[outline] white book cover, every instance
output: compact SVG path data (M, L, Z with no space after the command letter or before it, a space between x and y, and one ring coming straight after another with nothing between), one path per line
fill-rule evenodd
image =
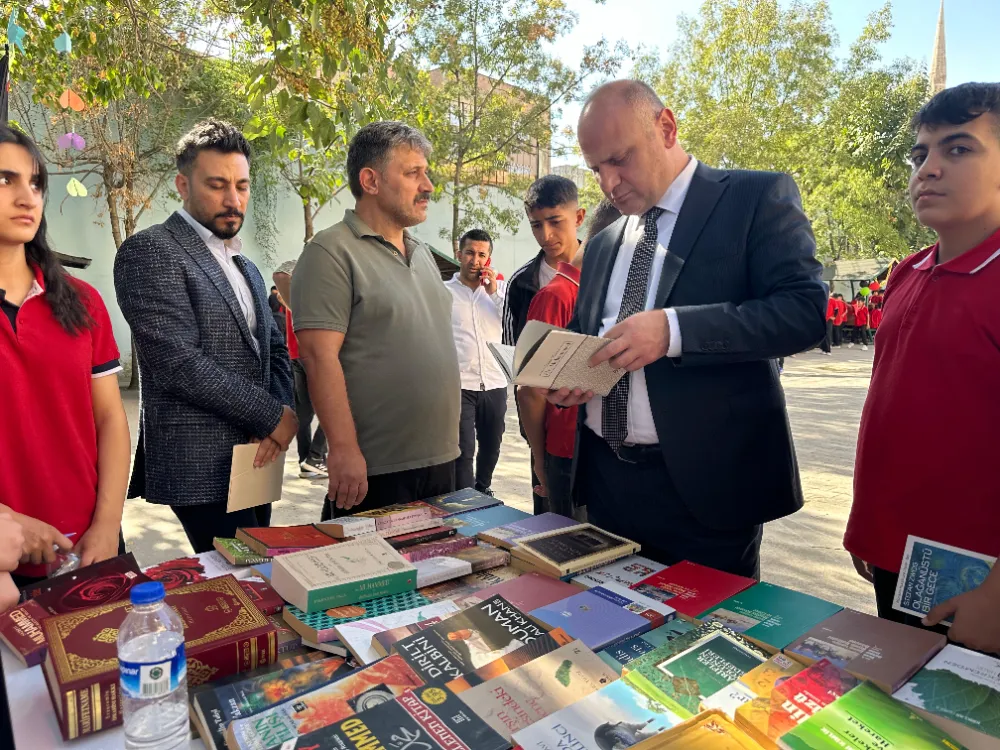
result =
M361 665L367 665L383 657L372 646L373 638L375 634L396 628L421 622L433 618L444 618L461 610L453 601L441 601L424 606L390 614L347 623L335 627L339 641L347 647Z
M414 569L412 565L401 557L397 551L378 535L367 535L352 540L329 546L278 556L272 562L273 585L278 588L278 570L290 576L307 590L362 581L375 577Z
M729 685L701 701L701 710L721 710L729 719L734 720L736 709L740 706L753 700L757 697L749 688L737 681Z
M639 555L631 555L622 559L574 577L572 582L585 587L590 588L612 582L629 587L668 567Z
M417 580L416 585L418 589L438 583L471 574L472 562L452 557L442 556L429 558L413 563L416 569Z

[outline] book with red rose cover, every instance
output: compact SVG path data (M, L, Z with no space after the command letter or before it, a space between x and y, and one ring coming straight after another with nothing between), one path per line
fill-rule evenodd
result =
M356 715L300 737L293 742L281 745L282 750L378 750L385 748L404 750L510 750L512 743L498 734L481 718L446 688L429 686L405 692L394 700L384 702Z
M238 579L245 579L254 573L249 566L238 566L228 562L219 551L212 550L197 555L173 559L154 565L143 568L141 572L152 580L161 582L168 591L186 584L206 580L224 575L231 574Z
M692 621L702 613L717 606L723 601L755 584L755 580L721 571L684 560L656 573L629 587L651 598L668 604L676 610L679 616Z
M771 707L768 725L768 739L773 742L824 707L832 703L860 683L858 679L826 659L822 659L774 687L771 693Z
M50 614L62 614L127 599L131 588L138 583L152 580L141 573L132 552L29 585L22 592L22 600L31 599Z
M284 601L271 585L263 581L241 580L240 584L250 599L261 613L265 615L271 615L281 612L285 605Z
M120 725L122 718L117 651L117 632L131 607L130 601L121 601L47 618L42 622L48 647L43 671L63 737L68 740ZM166 594L165 602L173 607L184 623L188 686L193 686L232 674L273 663L277 655L276 629L255 606L234 577L224 576L181 587Z
M44 632L41 622L50 615L32 599L19 605L9 608L0 614L0 639L23 664L28 667L38 665L43 661L46 649Z
M271 557L305 549L311 549L336 544L337 540L310 525L296 525L298 526L275 527L237 528L236 539L243 542L250 550L262 556Z
M423 543L432 542L456 536L457 530L449 526L439 525L431 528L402 534L397 536L385 537L387 542L395 549L402 551L415 545Z

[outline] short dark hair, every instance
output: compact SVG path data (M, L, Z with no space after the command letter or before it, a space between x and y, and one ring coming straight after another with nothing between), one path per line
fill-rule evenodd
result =
M578 203L578 190L576 184L568 178L554 174L549 174L538 179L531 184L527 191L524 201L525 209L530 211L542 208L553 208L571 203Z
M1000 83L980 83L970 82L946 89L938 93L912 117L911 126L915 134L922 127L932 128L944 125L961 125L989 112L994 118L994 129L1000 138Z
M490 254L492 254L493 246L493 240L491 236L486 230L479 228L475 228L465 232L461 237L459 241L459 249L461 250L466 242L467 241L476 241L489 243Z
M595 208L592 214L590 223L586 234L585 243L589 243L592 238L619 219L622 215L620 211L607 199L603 199Z
M177 170L185 175L189 174L198 154L205 150L211 150L226 154L233 153L241 153L250 163L251 157L250 144L238 127L226 122L211 118L196 125L178 141L175 151Z
M432 150L431 143L420 130L399 121L381 121L367 124L359 130L349 144L346 164L350 189L355 198L360 198L364 192L360 182L360 172L366 168L383 169L392 149L404 145L420 151L428 158Z

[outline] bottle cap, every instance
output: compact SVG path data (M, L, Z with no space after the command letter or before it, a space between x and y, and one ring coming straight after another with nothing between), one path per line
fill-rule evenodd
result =
M137 584L131 589L130 596L131 603L134 605L141 605L154 603L163 600L165 593L163 583L156 581Z

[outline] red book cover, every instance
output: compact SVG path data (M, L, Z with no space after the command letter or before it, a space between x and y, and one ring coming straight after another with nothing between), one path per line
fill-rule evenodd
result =
M150 579L161 582L168 592L183 585L208 580L204 566L197 557L186 557L171 560L146 568L144 572Z
M748 588L757 582L753 579L735 575L683 560L629 587L634 590L658 601L666 602L682 616L692 619L716 606L726 599Z
M42 624L49 647L44 664L44 674L64 739L71 739L119 725L122 720L117 653L117 632L131 607L129 601L120 601L84 610L46 618ZM229 575L181 587L167 594L165 602L173 606L184 623L188 686L192 686L273 663L277 655L276 629L256 607L233 576Z
M42 622L49 614L32 599L22 604L9 608L0 615L0 638L26 667L30 667L42 663L45 653L46 645Z
M264 582L243 580L239 583L250 599L261 612L262 614L267 615L277 614L283 609L285 602L269 584Z
M449 526L437 526L429 529L421 530L390 537L386 537L386 541L395 549L408 548L418 544L436 541L457 535L457 529Z
M310 525L298 525L300 526L243 528L237 529L236 538L244 543L252 550L261 555L272 557L276 554L281 554L304 549L310 549L332 545L339 541Z
M774 740L794 728L800 723L831 703L861 682L857 678L842 670L827 659L822 659L810 667L775 685L771 693L771 706L768 731L768 736Z
M133 555L128 553L55 577L31 585L22 591L22 601L33 600L50 614L61 614L126 599L132 586L150 579L141 573Z

